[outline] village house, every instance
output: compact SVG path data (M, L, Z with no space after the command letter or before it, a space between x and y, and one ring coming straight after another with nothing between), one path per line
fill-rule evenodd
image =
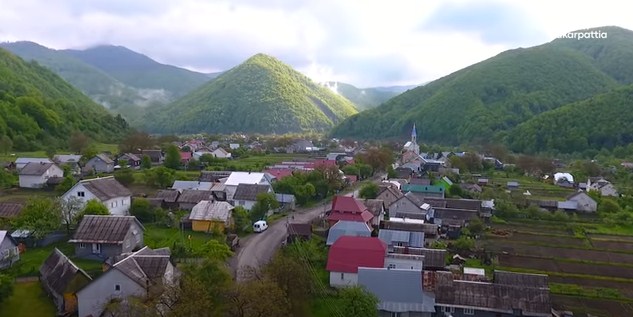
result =
M576 202L576 210L584 212L597 212L597 202L590 196L585 192L579 191L567 197L567 202ZM560 209L565 209L564 207Z
M141 248L144 244L143 239L144 226L133 216L116 216L86 215L79 224L73 236L69 241L75 247L75 254L77 257L93 259L104 259L115 256Z
M179 151L180 157L180 163L183 165L187 165L192 159L192 152L186 151L181 151L180 153Z
M414 270L422 271L424 268L424 263L425 259L424 255L404 254L400 253L396 253L390 252L385 257L385 268L389 269Z
M150 202L157 201L156 207L171 210L178 210L178 203L177 201L180 194L179 190L172 190L168 189L166 190L161 190L157 191L153 198L149 198Z
M82 157L82 155L57 155L53 156L53 162L55 163L62 168L67 165L69 169L70 168L72 174L75 175L79 175L81 174L81 170L80 161Z
M455 316L523 316L546 317L552 316L552 309L547 275L507 272L495 270L492 281L475 281L456 278L453 272L433 272L435 302L437 311Z
M70 189L62 195L62 199L67 201L71 197L75 197L82 201L84 205L90 200L94 199L105 205L111 215L127 215L131 204L131 191L121 184L112 176L99 178L82 180L77 183Z
M506 186L508 190L518 190L520 186L519 182L515 181L511 181L507 182Z
M330 246L334 244L336 240L343 236L352 236L371 237L372 229L367 224L363 222L351 221L346 221L343 220L336 222L333 226L329 228L326 243L326 245Z
M388 209L389 217L391 218L395 217L402 218L410 218L426 220L430 220L433 216L433 210L431 205L422 201L410 193L405 194L391 204Z
M184 190L204 190L208 191L209 190L213 187L214 183L206 182L195 181L191 181L175 180L171 187L172 190L177 190L182 192Z
M114 170L115 162L105 154L101 153L103 154L98 154L87 161L83 169L85 173L112 173Z
M16 218L21 212L23 208L23 205L19 203L9 202L0 202L0 220L4 220L9 221Z
M600 192L601 196L605 196L618 197L619 193L618 192L612 183L608 181L603 178L592 179L590 178L587 182L587 191L595 191Z
M311 141L307 140L296 140L291 144L286 147L286 153L306 153L318 150Z
M410 192L414 193L422 197L429 197L444 198L446 191L444 187L435 185L424 185L406 184L401 186L401 191L405 193Z
M224 183L227 196L227 200L232 201L234 200L233 197L237 189L240 184L249 184L270 185L272 180L270 175L264 173L258 172L232 172L227 178Z
M372 214L362 202L353 197L345 196L336 196L333 198L331 210L327 214L327 220L330 227L340 220L363 222L371 226L371 221L373 218Z
M376 198L378 200L383 200L388 211L389 206L404 195L398 188L389 183L380 183L380 189Z
M159 165L163 164L165 158L162 150L144 149L145 150L141 150L140 157L147 156L151 159L150 160L153 165Z
M76 314L78 307L76 292L92 281L91 277L76 265L65 255L59 250L56 247L44 262L39 269L39 279L43 289L46 293L54 302L58 316Z
M358 273L359 267L367 267L380 268L384 267L385 257L387 250L387 246L380 239L373 237L365 237L343 236L336 240L336 242L329 248L326 270L330 272L330 286L335 287L339 287L356 286L358 282Z
M292 243L298 240L306 241L311 239L312 233L312 225L308 223L289 223L287 227L286 243Z
M381 230L389 230L411 232L419 232L424 234L424 246L427 247L431 245L438 238L439 234L439 226L436 224L428 223L423 220L419 219L392 217L387 220L381 221L379 235Z
M575 186L574 180L573 176L569 173L563 173L559 172L554 174L554 184L561 187L568 188L574 188Z
M118 165L122 165L124 167L128 167L134 169L139 169L141 165L142 161L141 157L135 154L131 153L124 153L117 158L117 161Z
M15 167L18 171L25 167L28 163L54 163L54 162L47 158L30 158L20 157L15 160Z
M22 188L43 188L50 182L48 181L58 178L63 178L64 174L63 170L53 163L39 163L33 162L31 163L27 163L23 168L19 170L19 186Z
M206 200L213 200L213 192L209 190L198 190L186 189L182 190L177 200L179 210L191 211L193 207L201 201Z
M237 187L235 192L233 196L233 204L236 206L241 206L250 211L253 207L257 201L257 196L261 194L273 193L272 187L267 184L252 184L240 183Z
M380 229L379 231L378 238L384 242L387 246L389 252L393 252L393 246L409 247L422 248L425 246L424 233L417 231L396 230L388 229Z
M210 153L213 157L218 158L224 159L228 159L232 158L232 154L224 149L220 147L218 147Z
M180 274L178 270L170 261L170 254L169 249L158 249L154 250L145 247L113 264L110 268L97 278L77 292L79 317L101 316L106 304L133 296L142 299L154 298L156 296L161 296L165 289L176 285ZM161 306L156 308L160 310Z
M432 293L424 291L422 281L423 279L422 270L411 270L380 268L372 268L362 267L358 269L358 284L368 291L376 296L378 300L378 317L406 316L430 317L435 315L435 299Z
M226 201L215 201L203 200L194 206L189 216L189 219L192 223L192 230L200 232L224 232L224 230L232 226L232 211L234 207Z
M6 230L0 230L0 270L10 267L20 259L20 254L18 244Z
M377 228L382 220L383 220L386 212L386 209L384 201L376 199L366 199L362 202L372 214L373 216L371 223L371 227Z

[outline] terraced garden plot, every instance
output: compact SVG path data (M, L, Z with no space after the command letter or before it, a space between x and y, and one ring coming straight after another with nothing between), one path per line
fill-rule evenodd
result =
M572 236L538 234L526 232L513 232L508 236L499 236L491 234L486 235L486 239L497 240L515 241L519 241L528 244L532 243L536 243L549 244L553 246L557 246L561 245L568 246L573 246L582 247L586 246L586 239L578 238L570 237Z
M617 235L594 234L589 234L587 235L592 241L597 240L618 241L624 242L633 243L633 236Z
M633 253L629 254L609 251L582 249L559 247L552 247L526 244L522 242L508 240L501 243L495 243L491 246L490 241L486 244L487 249L498 252L505 252L516 255L521 255L537 257L549 258L572 259L584 261L603 262L617 264L633 265Z
M545 223L533 224L535 223L512 223L510 222L506 224L494 224L494 229L499 229L520 232L536 234L551 235L571 235L569 229L565 228L563 224L556 225Z
M617 289L623 296L633 299L633 281L629 282L622 282L610 280L594 279L591 278L573 277L550 275L549 280L550 283L559 283L580 285L589 287L600 288L600 287Z
M606 240L591 239L591 244L592 244L594 248L607 250L611 250L624 251L633 252L633 242L622 242Z
M553 259L517 255L501 254L498 257L500 266L512 268L520 268L551 272L578 274L582 274L592 276L600 276L616 278L622 278L633 279L633 267L623 267L604 264L582 263L567 262Z
M603 300L580 297L560 295L551 295L552 301L557 309L562 310L573 310L577 312L580 311L598 316L609 317L626 317L633 316L633 304L629 303L612 300Z

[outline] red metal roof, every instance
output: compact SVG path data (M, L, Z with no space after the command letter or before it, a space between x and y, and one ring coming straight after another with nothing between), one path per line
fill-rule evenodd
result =
M357 273L359 267L363 267L380 268L384 267L384 258L387 251L387 245L383 241L376 237L341 236L334 243L330 248L328 255L328 259L326 269L331 272L353 273Z
M268 173L272 175L277 179L279 180L285 178L283 177L291 176L293 171L292 169L267 169L262 172L267 173Z
M373 214L369 211L365 210L359 213L345 212L333 211L328 215L327 219L334 222L342 220L347 221L365 222L369 222L373 218Z
M367 207L360 201L353 197L345 196L334 196L332 203L332 211L347 213L360 213L363 211L367 210Z
M190 160L192 157L192 153L190 152L180 152L180 157L182 161L186 160Z

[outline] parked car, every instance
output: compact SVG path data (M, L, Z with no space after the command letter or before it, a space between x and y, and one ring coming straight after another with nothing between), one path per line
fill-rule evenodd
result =
M256 221L253 225L253 231L256 232L256 233L265 231L268 227L267 222L263 220L258 220L260 221Z

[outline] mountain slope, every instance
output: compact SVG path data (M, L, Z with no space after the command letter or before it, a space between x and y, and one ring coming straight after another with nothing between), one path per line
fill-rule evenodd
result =
M187 94L208 81L210 78L208 74L199 73L169 65L159 63L146 56L121 46L104 45L82 50L65 50L64 52L93 66L101 70L112 77L129 86L142 89L154 90L154 93L164 93L167 100L174 100Z
M328 130L336 123L357 112L353 104L346 99L315 83L310 79L274 58L263 54L257 54L238 66L222 74L212 81L179 100L167 106L155 108L148 112L147 128L153 132L176 133L196 133L200 132L217 133L240 132L267 133L278 133Z
M628 76L620 76L632 63L625 53L612 56L616 63L628 65L620 67L623 71L615 69L611 72L606 72L607 59L598 59L566 42L571 39L557 40L540 46L510 50L432 82L399 95L377 108L366 111L347 119L333 130L332 135L339 137L381 138L404 137L415 122L422 142L438 142L450 144L461 144L465 142L499 140L506 131L539 114L620 86ZM610 28L601 28L609 32L609 38L602 40L603 51L623 52L618 48L630 42L629 37L633 32L621 29L611 32Z
M334 90L339 94L354 103L359 110L364 110L374 108L400 93L394 90L371 88L367 88L361 89L349 84L337 82L327 82L326 86L332 90Z
M97 140L107 142L116 141L127 129L127 123L120 117L115 117L108 113L105 108L95 103L51 71L33 62L28 63L4 49L0 49L0 135L8 135L14 142L14 146L20 150L31 150L38 147L43 148L51 145L64 146L70 134L75 130L80 130Z
M611 149L617 146L624 146L633 142L633 85L629 85L603 94L597 95L585 100L563 106L557 109L536 116L519 125L508 133L506 140L512 150L519 152L542 152L554 149L563 153L583 152L589 149Z

